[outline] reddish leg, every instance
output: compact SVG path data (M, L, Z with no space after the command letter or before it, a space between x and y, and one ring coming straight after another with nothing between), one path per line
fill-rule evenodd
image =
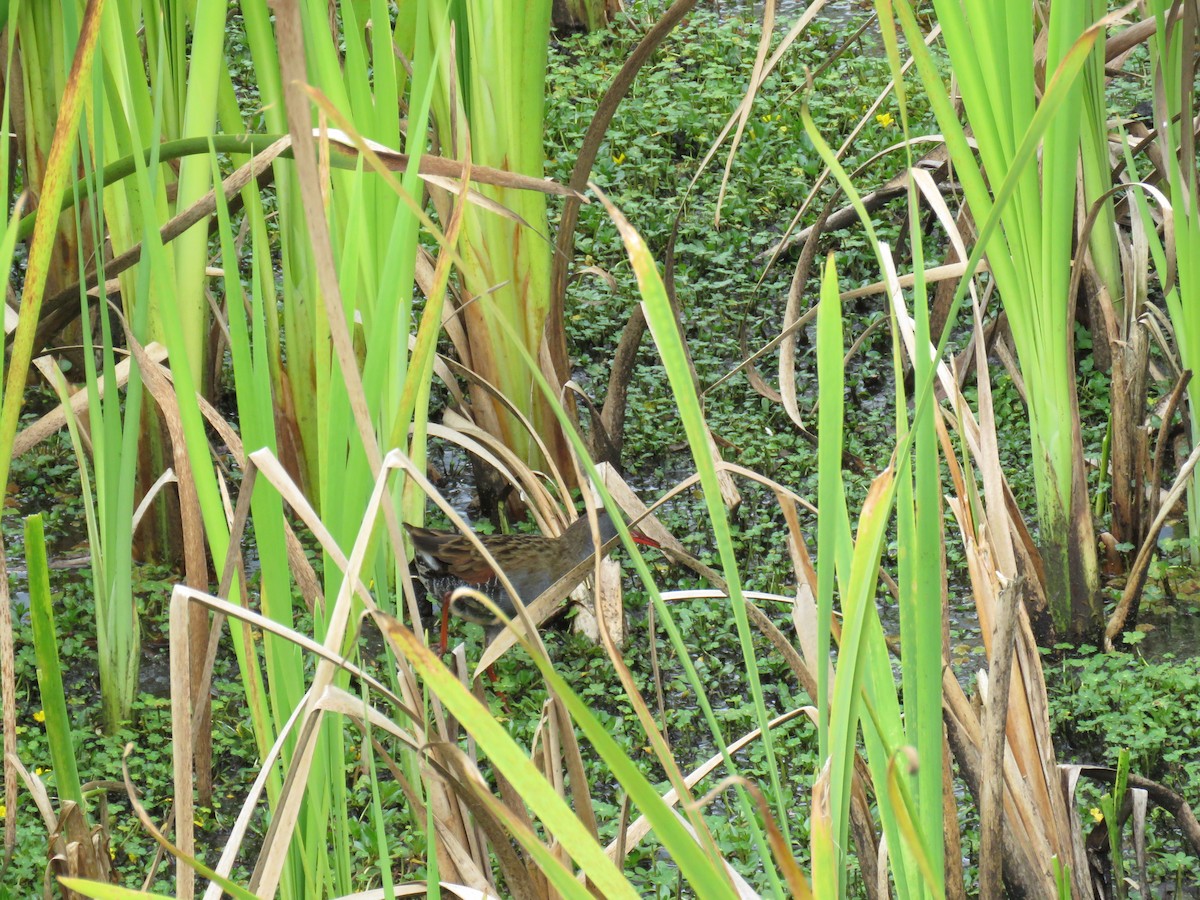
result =
M507 715L512 718L513 714L507 694L496 687L499 680L493 664L485 670L485 674L491 683L495 694L500 701Z
M449 593L443 597L440 630L439 657L446 655L448 644L448 619L450 610Z
M447 653L448 641L448 619L450 610L449 593L443 598L440 629L439 656L443 656ZM503 691L495 690L496 694L507 714L511 717L512 712L507 695ZM494 687L498 682L498 676L493 665L484 670L487 677Z

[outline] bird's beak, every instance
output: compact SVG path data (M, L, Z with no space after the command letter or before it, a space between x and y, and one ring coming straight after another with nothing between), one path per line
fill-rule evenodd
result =
M661 549L661 544L657 541L649 537L637 529L630 529L630 536L636 544L654 548Z

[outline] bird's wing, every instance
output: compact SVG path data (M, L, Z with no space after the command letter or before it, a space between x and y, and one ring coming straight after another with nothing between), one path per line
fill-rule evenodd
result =
M415 551L432 571L439 574L451 574L468 584L484 584L494 578L494 570L480 555L472 543L466 537L407 525L408 532L413 541Z

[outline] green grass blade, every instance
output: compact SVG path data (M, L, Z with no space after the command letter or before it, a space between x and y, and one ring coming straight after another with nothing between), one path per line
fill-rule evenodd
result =
M54 605L51 593L42 518L40 514L25 519L25 551L30 599L30 611L37 665L37 676L54 774L60 802L73 801L86 811L77 767L76 754L65 696L54 616Z

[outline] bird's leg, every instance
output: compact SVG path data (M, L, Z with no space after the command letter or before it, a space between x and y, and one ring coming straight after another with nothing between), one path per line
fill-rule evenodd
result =
M446 655L448 644L448 621L450 610L450 592L442 597L442 608L440 628L439 657Z
M490 682L495 693L507 715L512 718L513 714L509 699L506 693L498 687L499 681L495 662L484 671ZM485 651L505 629L505 625L501 622L496 622L485 627L483 646Z
M498 675L495 670L495 663L486 669L485 673L491 684L493 691L509 718L513 718L513 712L506 692L497 687L499 680Z

